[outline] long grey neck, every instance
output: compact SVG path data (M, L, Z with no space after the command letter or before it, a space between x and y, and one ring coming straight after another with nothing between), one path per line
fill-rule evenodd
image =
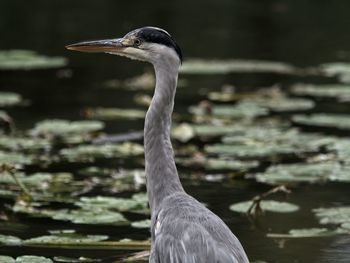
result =
M149 198L150 206L152 214L158 208L162 200L167 196L176 192L184 191L180 182L175 163L173 150L170 138L171 118L174 105L174 99L176 91L178 72L178 65L167 61L163 61L159 64L154 64L156 79L156 85L154 95L150 106L146 115L144 133L145 163L147 183L147 190Z

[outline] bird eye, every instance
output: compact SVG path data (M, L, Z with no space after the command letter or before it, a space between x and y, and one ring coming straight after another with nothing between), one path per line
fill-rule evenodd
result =
M134 46L140 46L141 44L141 40L139 39L135 39L134 42Z

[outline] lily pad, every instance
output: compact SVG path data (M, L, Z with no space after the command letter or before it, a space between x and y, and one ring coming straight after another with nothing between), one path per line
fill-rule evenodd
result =
M348 206L341 206L339 207L321 208L313 209L313 211L321 224L345 224L350 223L350 207Z
M202 168L208 171L245 171L250 169L255 168L259 165L259 161L244 161L232 159L218 158L209 158L202 156L196 157L191 158L176 158L177 162L182 166L196 168Z
M24 240L24 244L36 244L40 243L45 244L52 244L73 243L88 243L101 241L109 239L108 238L108 236L104 235L83 235L73 232L69 233L63 233L52 235L46 235L38 237L28 239Z
M309 229L293 229L288 232L288 234L284 234L270 233L267 234L267 237L274 238L304 238L323 237L327 237L346 233L345 231L340 229L332 230L325 228L311 228Z
M348 85L332 84L321 85L307 84L297 84L291 87L291 93L300 96L308 96L318 98L329 98L336 99L339 101L349 101L350 99L350 86Z
M264 173L256 174L256 180L259 182L274 184L294 183L305 182L312 183L326 181L341 181L350 182L350 167L343 167L340 163L336 162L324 162L320 163L312 163L284 164L276 165L269 167Z
M135 221L131 223L131 226L135 228L147 228L147 229L151 227L151 220L147 219L143 220L137 221Z
M23 241L19 238L14 236L7 235L4 235L0 234L0 245L17 246L21 244L22 242Z
M12 92L0 92L0 107L5 107L17 105L21 103L22 102L22 98L20 94Z
M34 152L40 150L48 150L51 148L51 144L48 139L40 138L19 137L7 136L1 136L0 141L0 148L5 150L18 151L23 151Z
M0 164L4 164L23 165L28 165L34 162L33 157L19 153L9 152L1 151L0 149Z
M87 118L104 120L125 119L132 119L130 120L137 119L144 119L145 117L146 112L144 110L130 109L110 108L103 108L99 107L101 108L94 108L96 109L90 108L85 110L85 115Z
M195 59L191 59L185 61L180 68L180 72L183 74L224 74L237 72L242 73L270 73L289 74L293 74L296 72L296 68L290 65L285 63L269 61L247 60L213 60Z
M209 108L198 106L194 107L194 106L190 107L189 111L193 114L199 116L213 116L221 118L246 118L250 119L261 116L265 116L269 113L267 109L259 106L254 103L246 102L241 102L235 105L214 105L208 106Z
M45 257L39 256L35 256L28 255L24 256L21 256L16 258L16 263L52 263L54 262L50 259Z
M69 136L77 134L81 135L81 134L85 135L89 133L98 131L104 129L104 123L100 121L71 121L55 119L53 120L45 120L38 123L35 126L31 131L32 134L36 136L53 136L62 137Z
M60 57L51 57L40 55L34 51L26 50L10 50L6 51L0 51L0 70L34 70L45 69L60 68L66 66L68 62L66 58Z
M265 211L280 213L288 213L295 212L299 210L299 206L296 205L291 203L286 202L282 202L271 200L262 200L260 203L261 208ZM253 202L254 201L246 201L238 203L237 203L230 206L230 210L241 213L247 213Z
M299 115L293 116L293 122L303 125L307 126L322 127L330 128L334 128L342 130L350 130L350 115L330 114L323 114L319 113L321 114L303 115Z
M320 65L320 70L329 76L337 76L341 79L340 80L346 83L350 83L350 63L340 62L335 62L331 63L328 63Z
M14 263L16 262L15 259L9 256L0 255L0 262L5 263Z
M53 258L55 262L75 263L88 262L100 262L103 260L99 259L95 259L84 257L74 258L70 257L56 256Z
M143 146L139 144L127 142L126 143L116 144L94 145L82 145L72 148L63 149L59 152L63 157L72 162L77 161L91 161L95 159L102 158L112 158L121 157L138 156L143 154Z

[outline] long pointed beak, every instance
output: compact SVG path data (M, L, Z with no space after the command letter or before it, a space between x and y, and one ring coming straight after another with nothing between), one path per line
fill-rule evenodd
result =
M125 47L123 44L123 38L119 38L117 39L110 39L93 41L89 41L81 42L65 46L69 50L71 50L85 52L118 52L122 51Z

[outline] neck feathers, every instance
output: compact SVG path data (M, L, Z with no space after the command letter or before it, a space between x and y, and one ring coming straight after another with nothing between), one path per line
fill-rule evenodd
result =
M173 150L170 138L171 116L173 111L176 89L179 64L164 60L159 64L154 64L156 76L156 86L153 98L150 106L147 112L145 122L144 136L145 156L146 166L147 188L152 213L159 205L164 198L169 195L179 191L183 191L178 175L175 163Z

